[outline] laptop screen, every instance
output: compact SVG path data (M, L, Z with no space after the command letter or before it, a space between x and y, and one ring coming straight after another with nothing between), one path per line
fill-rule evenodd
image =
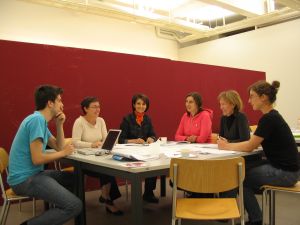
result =
M103 144L101 149L110 150L112 150L119 137L121 133L121 130L114 129L110 129L106 138Z

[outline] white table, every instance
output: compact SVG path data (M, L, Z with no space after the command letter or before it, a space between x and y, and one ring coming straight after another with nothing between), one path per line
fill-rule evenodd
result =
M83 212L75 219L75 224L86 225L85 199L84 176L84 170L96 172L113 176L125 178L131 182L131 224L135 225L139 225L143 224L142 183L143 180L148 177L161 176L161 196L165 196L166 185L165 180L165 176L169 174L170 158L162 157L159 159L154 161L146 162L144 167L129 168L124 166L125 162L116 161L112 159L112 155L98 156L91 155L87 156L76 153L67 157L64 160L73 165L75 169L76 185L76 193L83 203ZM234 155L230 154L224 155L203 154L202 156L200 153L196 159L201 159L220 158L236 156L247 156L260 154L258 152L244 153L242 152ZM183 144L181 148L187 148Z

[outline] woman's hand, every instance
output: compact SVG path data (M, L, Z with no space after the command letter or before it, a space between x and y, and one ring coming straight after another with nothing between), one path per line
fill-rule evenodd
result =
M228 143L228 142L225 138L219 137L218 136L217 145L218 143L218 148L222 150L224 150L228 149L228 145L227 147Z
M102 142L98 141L94 142L93 142L91 146L93 148L97 148L101 146L102 144Z
M139 139L134 139L135 143L138 144L143 144L146 142L141 138L137 138Z
M147 143L149 144L154 142L154 139L150 137L147 138Z
M186 139L188 142L195 143L197 138L197 136L192 135L186 138Z

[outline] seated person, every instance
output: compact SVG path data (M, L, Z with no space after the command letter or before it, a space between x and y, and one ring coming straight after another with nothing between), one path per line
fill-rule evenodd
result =
M264 185L270 185L290 187L294 185L298 181L299 175L298 152L294 137L288 125L278 111L273 108L280 83L274 80L272 84L265 81L259 81L249 86L249 101L254 110L259 110L263 114L258 123L258 126L256 130L249 140L237 143L229 143L228 141L221 139L218 140L218 149L251 152L259 146L262 145L266 158L264 162L246 171L246 176L244 182L244 200L245 208L248 213L249 220L245 225L262 225L262 213L254 193Z
M83 112L83 116L78 117L75 121L73 127L72 134L72 138L75 148L100 148L107 135L107 131L105 122L103 118L99 117L100 111L100 105L99 100L95 97L86 97L81 103L81 107ZM106 203L106 211L114 215L121 215L124 213L114 205L113 201L121 196L118 186L114 177L89 171L84 171L87 175L95 177L99 177L100 182L102 186L102 194L99 198L99 203Z
M121 134L119 138L119 143L123 144L124 143L135 143L137 144L152 143L156 141L156 137L153 126L151 120L149 116L145 114L149 108L149 99L146 95L142 94L137 94L132 97L132 112L124 117L121 123L120 128L122 130ZM156 187L156 177L145 178L145 190L143 196L143 200L152 203L158 203L159 199L154 195L153 191Z
M44 165L69 155L73 153L74 149L71 143L65 145L64 140L64 134L63 127L66 117L63 111L63 105L61 95L63 91L60 87L45 85L37 88L35 92L35 103L36 111L32 114L26 117L22 122L13 141L10 152L9 161L9 174L7 180L13 191L18 195L23 195L43 200L57 207L51 208L41 214L22 223L23 225L28 224L44 225L57 224L63 224L75 217L82 211L82 201L67 189L73 189L74 181L74 174L69 172L54 170L44 170ZM51 120L55 121L57 133L55 138L48 129L48 124ZM46 153L45 150L47 145L56 150L54 153Z
M178 128L175 135L175 141L187 141L193 143L207 143L211 142L212 126L212 118L213 112L209 109L202 109L202 99L199 93L195 92L190 92L186 97L185 105L186 107L186 113L182 117Z
M243 109L243 103L237 91L232 90L228 90L220 93L218 99L220 104L220 108L222 111L223 116L221 117L220 128L219 136L226 139L229 142L238 142L245 141L250 139L250 131L248 121L246 115L240 111Z
M222 111L223 116L221 118L220 124L220 128L219 137L230 142L240 142L245 141L250 139L250 131L248 121L246 115L240 111L243 109L243 103L241 99L239 93L234 90L229 90L219 93L218 99L220 104L220 108ZM236 197L237 190L232 190L226 192L220 193L220 197L232 197L232 198Z

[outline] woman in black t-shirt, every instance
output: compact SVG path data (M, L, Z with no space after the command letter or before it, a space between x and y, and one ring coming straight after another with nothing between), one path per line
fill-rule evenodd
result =
M292 133L288 125L278 111L273 108L273 105L276 100L276 96L280 84L277 80L270 84L265 81L258 81L249 87L249 102L252 106L254 110L260 110L263 114L258 123L258 126L254 134L250 139L250 140L238 143L229 143L225 140L218 140L218 149L242 151L249 152L254 150L261 144L267 159L263 164L252 168L246 171L246 175L244 183L244 201L245 207L248 213L249 221L246 225L262 225L262 214L254 193L263 185L292 186L298 181L298 172L299 168L298 161L298 150Z

